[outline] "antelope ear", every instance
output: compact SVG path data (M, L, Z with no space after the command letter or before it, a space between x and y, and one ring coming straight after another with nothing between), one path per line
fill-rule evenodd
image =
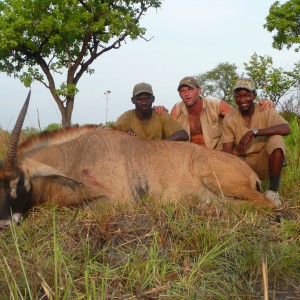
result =
M21 164L21 168L24 172L25 180L24 184L27 191L29 191L30 187L30 180L31 178L42 177L51 177L64 180L70 181L73 183L78 183L78 184L82 183L66 175L54 168L50 166L36 161L28 158L25 158Z

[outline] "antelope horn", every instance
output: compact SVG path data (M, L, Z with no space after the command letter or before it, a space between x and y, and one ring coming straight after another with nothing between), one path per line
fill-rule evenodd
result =
M17 149L22 128L29 104L31 94L31 90L30 90L21 111L20 112L17 120L14 127L10 138L9 143L7 154L4 164L3 171L11 175L15 174L16 173L17 167Z

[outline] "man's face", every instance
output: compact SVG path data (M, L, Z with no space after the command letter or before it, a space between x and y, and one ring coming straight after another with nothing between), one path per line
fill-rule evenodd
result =
M181 98L187 107L190 107L194 105L197 101L201 92L201 88L196 87L192 88L188 86L182 86L179 91L179 94Z
M245 112L249 110L254 105L254 101L256 98L256 92L251 91L244 89L236 89L234 93L234 98L240 110L241 111Z
M136 108L139 112L147 112L151 110L152 110L152 104L154 101L154 96L148 93L142 93L132 97L132 103L135 104Z

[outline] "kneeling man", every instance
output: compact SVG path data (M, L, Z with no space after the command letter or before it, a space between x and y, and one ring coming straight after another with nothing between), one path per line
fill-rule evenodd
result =
M223 151L240 156L257 174L261 180L270 179L269 189L265 192L265 196L271 200L278 207L281 203L278 193L285 152L285 144L282 136L290 134L290 128L288 123L284 118L280 116L274 108L262 111L260 111L258 106L254 101L257 95L255 85L252 79L248 78L241 78L236 81L234 88L234 98L238 106L238 110L234 110L224 117L223 132L224 136L223 145Z
M155 99L151 84L142 82L135 85L133 89L133 95L131 99L132 103L135 105L135 109L130 110L121 115L114 125L120 129L126 130L129 134L137 136L144 139L153 140L163 140L163 139L171 141L188 141L189 137L188 133L183 128L180 124L173 120L168 112L165 111L161 114L156 114L152 106Z

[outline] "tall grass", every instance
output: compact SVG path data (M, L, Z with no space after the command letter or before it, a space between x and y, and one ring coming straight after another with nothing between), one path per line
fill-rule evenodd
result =
M286 198L291 200L296 198L298 200L297 205L300 205L300 131L298 123L296 116L292 121L290 125L292 131L291 134L285 137L285 141L287 149L286 154L287 161L288 167L284 168L283 173L281 185L281 191Z
M280 223L276 222L273 212L258 211L253 208L235 208L235 213L217 202L205 207L195 202L188 202L180 204L162 204L152 199L145 199L143 205L137 204L130 207L115 205L110 207L99 205L95 211L87 207L79 209L40 207L31 211L27 219L19 226L12 226L10 230L0 232L1 243L0 278L0 294L2 299L135 299L155 299L159 298L172 299L257 299L263 297L261 259L265 253L267 260L270 295L297 299L300 295L299 277L300 273L299 235L300 229L299 219L282 220Z
M109 206L101 203L80 208L59 208L49 204L32 209L25 220L19 226L13 225L0 233L0 299L254 299L300 299L300 252L299 183L299 127L292 123L292 134L286 138L288 166L284 170L281 185L284 207L278 210L262 210L239 204L225 204L217 198L209 204L202 204L194 199L183 199L181 203L174 204L168 203L163 204L154 199L146 198L137 203L125 206L117 203Z

